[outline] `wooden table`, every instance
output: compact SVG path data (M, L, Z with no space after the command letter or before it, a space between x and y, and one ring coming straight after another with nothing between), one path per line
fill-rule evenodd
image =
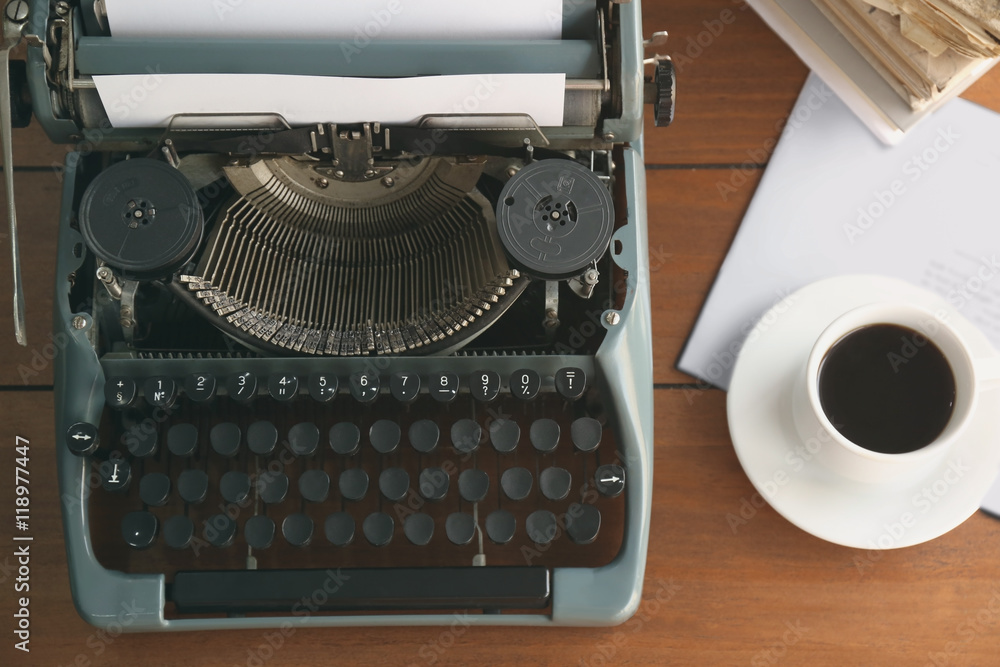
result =
M992 665L1000 662L1000 522L980 514L933 543L896 551L870 554L829 544L800 531L767 507L753 508L758 498L735 457L726 425L724 393L696 389L692 379L673 366L763 171L771 148L808 73L787 47L746 6L731 0L646 1L644 31L670 30L669 53L690 56L681 62L677 119L672 128L646 132L653 291L656 422L654 500L644 600L636 616L621 627L601 629L407 628L297 630L270 650L265 631L107 636L84 623L74 611L68 585L55 474L50 330L54 235L60 187L56 166L64 149L51 146L37 127L18 133L15 152L31 348L14 345L9 305L0 309L0 400L0 471L0 608L0 664L32 665L491 664L665 664ZM12 541L14 435L30 438L32 487L31 654L13 651L14 563ZM973 86L965 97L1000 112L1000 68ZM718 189L741 170L746 182L723 199ZM729 11L734 19L718 34L704 33L712 23ZM6 259L0 272L0 295L11 293ZM746 523L733 526L727 517L753 511ZM703 47L686 51L700 33Z

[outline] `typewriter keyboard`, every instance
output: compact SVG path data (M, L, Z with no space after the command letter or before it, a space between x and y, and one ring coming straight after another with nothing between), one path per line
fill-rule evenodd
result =
M434 360L394 360L391 369L358 368L349 374L325 370L329 362L294 360L285 371L277 360L169 360L152 367L133 360L106 364L105 407L100 424L75 423L65 435L66 447L91 461L89 515L94 552L105 567L132 573L162 573L178 587L202 589L218 579L199 578L197 573L255 573L336 568L419 568L433 578L434 568L464 568L516 575L516 568L593 567L608 564L619 552L623 538L626 474L591 365L578 362L575 367L547 358L547 364L512 366L512 359L448 358L447 370L434 370ZM195 605L197 612L216 608Z

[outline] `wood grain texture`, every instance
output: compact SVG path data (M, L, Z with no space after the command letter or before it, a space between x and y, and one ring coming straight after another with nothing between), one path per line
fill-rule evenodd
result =
M739 466L728 434L723 392L680 387L656 389L654 499L644 600L637 615L621 627L593 629L465 628L338 629L228 632L112 636L86 625L75 613L69 591L56 480L51 373L48 367L54 240L60 193L58 174L50 169L65 149L49 145L36 125L17 134L16 165L39 168L17 176L31 348L14 346L8 305L0 309L0 470L11 476L16 434L31 440L32 652L28 655L13 650L14 572L11 479L0 484L0 608L0 665L442 665L449 664L658 665L993 665L1000 649L1000 522L980 514L933 543L898 551L869 553L828 544L797 529L762 502ZM677 121L669 130L647 129L646 162L677 167L647 170L653 298L655 379L661 384L693 382L673 366L759 181L762 169L723 168L753 160L775 140L806 76L806 70L753 12L727 0L645 1L645 30L670 29L668 52L678 56L727 9L736 17L690 62L682 61ZM1000 70L995 70L967 91L966 98L1000 111ZM9 264L0 262L0 295L10 293ZM719 182L737 189L722 195Z

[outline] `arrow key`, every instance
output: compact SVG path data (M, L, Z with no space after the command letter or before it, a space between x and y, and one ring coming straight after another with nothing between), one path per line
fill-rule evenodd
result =
M131 478L131 468L128 462L120 458L112 458L101 463L99 467L99 472L103 488L110 492L120 492L124 491L128 488Z
M603 495L609 497L616 497L623 492L625 483L625 474L622 467L615 464L601 465L597 470L595 476L595 481L598 491Z
M77 456L87 456L93 453L99 445L98 428L92 424L80 422L75 424L68 429L66 436L66 443L70 451Z

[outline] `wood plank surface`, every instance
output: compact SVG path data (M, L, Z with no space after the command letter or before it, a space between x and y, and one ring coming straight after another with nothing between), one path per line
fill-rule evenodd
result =
M646 0L645 31L670 30L667 48L681 66L677 120L667 131L647 127L646 144L654 323L655 427L654 501L644 599L636 616L619 628L466 628L458 617L452 627L319 629L120 635L103 633L81 621L70 598L56 480L50 337L55 231L60 197L58 162L66 147L51 146L36 125L17 133L14 148L30 338L28 349L14 345L9 303L0 309L0 472L0 596L0 665L247 665L584 665L996 665L1000 644L1000 522L980 513L946 536L927 544L897 551L870 553L829 544L800 531L763 503L741 469L728 435L724 392L700 389L673 366L749 203L773 144L808 72L789 49L742 3L729 0ZM31 654L13 650L17 575L13 541L15 436L31 442ZM965 97L1000 112L1000 69L970 87ZM2 248L0 294L10 294L8 249ZM738 184L733 193L718 184Z

